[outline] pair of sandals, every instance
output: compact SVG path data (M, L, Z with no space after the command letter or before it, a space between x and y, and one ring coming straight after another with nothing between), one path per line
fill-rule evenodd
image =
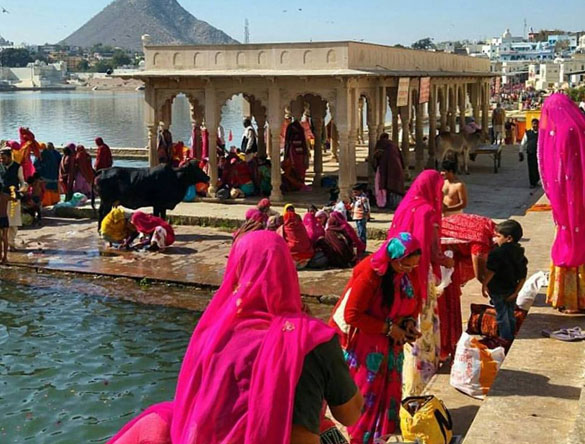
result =
M572 328L565 328L553 331L551 330L542 330L542 336L550 338L555 339L566 342L575 342L585 340L585 332L579 327L574 327Z

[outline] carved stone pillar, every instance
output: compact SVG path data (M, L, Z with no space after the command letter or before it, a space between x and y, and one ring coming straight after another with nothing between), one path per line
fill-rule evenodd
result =
M406 177L410 177L410 149L409 138L410 134L409 130L410 122L410 106L404 106L399 108L400 110L400 114L402 134L401 148L402 154L404 161L404 165L405 173Z
M396 90L392 89L388 96L389 105L391 110L392 120L392 125L391 132L392 130L391 139L395 145L399 146L399 119L400 111L398 107L397 108L397 103Z
M459 132L461 133L466 123L466 108L467 90L467 86L468 85L464 84L459 86L459 94L458 98L459 102Z
M449 129L452 134L457 132L456 120L457 116L457 86L452 84L449 88L449 112L448 119Z
M489 112L490 108L489 103L490 94L489 89L489 83L483 82L481 88L482 94L482 129L486 137L489 133Z
M447 112L448 94L448 90L447 86L441 86L441 92L439 105L440 111L440 131L446 131L448 114Z
M210 82L205 89L205 119L207 128L209 135L209 169L210 185L208 191L208 196L215 197L217 190L218 173L217 156L217 133L219 113L217 107L217 101L215 87Z
M434 168L435 164L436 152L436 145L435 147L437 132L437 94L438 90L437 86L432 85L430 92L430 100L428 108L429 112L429 125L428 148L428 153L429 157L428 161L427 166Z
M416 143L415 148L415 169L417 173L423 170L424 166L424 143L423 139L424 135L423 130L423 124L424 104L419 103L419 98L420 90L417 96L417 102L415 105L416 118L415 123L415 139Z
M359 97L358 102L358 111L357 134L357 143L364 144L364 114L365 100L363 97ZM368 102L368 113L370 105Z
M157 142L158 108L156 96L156 88L149 82L145 82L145 112L144 117L147 129L147 133L149 166L153 167L158 164L157 147Z
M340 198L345 199L349 197L350 192L352 185L350 167L351 149L350 144L355 142L355 126L351 121L352 114L350 108L351 104L350 93L347 86L337 87L337 96L335 114L335 120L339 135L339 171L338 184L340 191ZM354 132L353 136L350 135L350 132Z
M269 93L268 116L270 128L271 152L271 175L272 191L270 197L271 201L280 203L283 199L281 188L282 179L281 175L280 152L280 126L282 122L282 116L280 90L276 84L272 84L269 89Z
M480 125L481 116L480 97L480 86L478 83L474 83L471 88L471 103L472 107L473 117L476 123L476 124Z

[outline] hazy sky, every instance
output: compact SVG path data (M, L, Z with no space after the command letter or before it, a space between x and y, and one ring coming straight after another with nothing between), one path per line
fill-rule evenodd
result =
M244 17L250 20L251 42L327 40L363 40L376 43L389 44L401 43L407 45L418 39L429 36L436 41L466 39L476 40L499 35L508 27L514 35L522 35L525 17L529 28L559 28L576 31L585 29L585 0L417 0L320 0L288 2L273 0L179 0L183 7L197 17L223 30L237 40L243 41ZM0 0L0 5L10 13L0 13L0 36L18 43L54 43L66 37L107 5L111 0Z

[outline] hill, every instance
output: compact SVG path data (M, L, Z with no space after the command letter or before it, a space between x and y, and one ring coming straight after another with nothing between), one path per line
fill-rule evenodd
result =
M140 51L142 48L141 35L150 34L153 44L220 44L239 43L224 32L196 18L179 4L177 0L115 0L80 28L65 39L60 43L65 45L85 47L90 47L99 43L106 45Z

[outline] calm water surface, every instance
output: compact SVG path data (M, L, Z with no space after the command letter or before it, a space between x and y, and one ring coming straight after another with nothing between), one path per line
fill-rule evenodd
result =
M144 122L144 92L96 91L23 91L21 92L0 92L0 139L18 139L18 127L29 126L39 141L51 141L57 145L62 145L72 141L93 147L95 137L100 136L112 147L145 147L147 142L146 128ZM190 112L187 98L181 95L173 102L173 123L171 127L174 140L182 140L188 143L191 133ZM222 112L222 124L227 135L231 129L234 137L234 144L238 144L242 134L243 100L240 96L227 101Z
M0 443L48 443L55 444L102 443L137 413L153 403L172 399L180 364L198 316L191 311L130 303L97 295L77 293L71 290L65 278L51 278L50 284L35 288L0 280Z

